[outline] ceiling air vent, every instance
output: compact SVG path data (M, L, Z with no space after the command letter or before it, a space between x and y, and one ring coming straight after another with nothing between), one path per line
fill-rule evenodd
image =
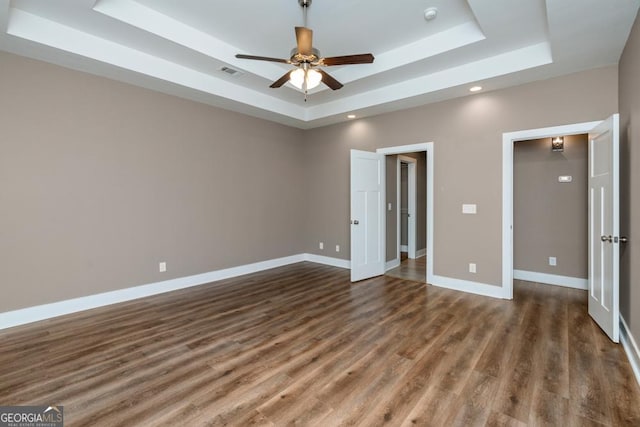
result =
M237 77L243 74L244 73L240 71L226 66L224 66L220 68L220 72L221 71L231 76Z

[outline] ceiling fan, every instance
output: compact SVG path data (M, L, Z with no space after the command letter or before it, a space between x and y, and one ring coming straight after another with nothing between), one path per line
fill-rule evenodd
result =
M314 48L312 42L313 31L307 27L307 9L313 0L297 0L303 9L304 19L304 26L295 28L297 46L292 49L290 59L285 59L241 54L237 54L235 58L276 62L290 64L296 67L293 71L289 71L269 86L273 88L279 88L289 81L299 89L304 91L306 100L308 90L314 88L321 82L333 90L338 90L344 85L318 67L354 64L365 64L374 62L374 57L371 53L330 57L321 57L319 50Z

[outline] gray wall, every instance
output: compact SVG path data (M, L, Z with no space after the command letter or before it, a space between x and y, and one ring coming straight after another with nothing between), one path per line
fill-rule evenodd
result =
M636 340L640 340L640 265L638 261L640 257L640 78L640 17L637 18L619 64L619 104L621 119L621 151L620 155L621 167L621 234L629 237L629 242L621 247L621 254L620 309Z
M316 242L323 241L349 248L349 150L353 148L372 151L378 148L434 141L434 187L434 274L501 286L501 223L502 133L521 130L603 119L617 111L617 66L612 66L466 97L307 131L304 145L306 162L305 179L307 192L311 195L307 208L306 252L319 253ZM461 215L462 203L477 203L478 215ZM477 274L467 272L470 261L477 263ZM349 249L333 255L348 259Z
M564 152L552 152L550 138L516 142L514 147L514 269L587 279L588 272L588 135L565 136ZM570 175L573 179L571 183L560 183L557 178L562 175ZM548 260L551 255L557 258L557 266L550 266Z
M304 231L303 146L298 142L302 131L109 80L0 52L0 281L3 293L0 303L0 312L215 270L300 253L304 250ZM160 260L168 262L168 271L162 274L157 271Z

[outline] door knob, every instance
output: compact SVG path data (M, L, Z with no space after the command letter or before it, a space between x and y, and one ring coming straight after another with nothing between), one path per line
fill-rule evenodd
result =
M612 236L603 236L605 235L601 236L601 241L604 242L609 242L611 243L613 239L612 240Z
M621 236L619 239L620 243L626 243L628 242L628 238L625 236Z
M360 224L359 223L359 221L357 220L353 220L352 219L351 224L356 225Z

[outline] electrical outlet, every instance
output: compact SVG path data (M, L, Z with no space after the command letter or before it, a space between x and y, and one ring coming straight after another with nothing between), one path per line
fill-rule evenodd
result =
M319 242L319 249L322 250L324 249L324 244L323 242Z
M557 261L556 257L549 257L549 265L551 266L555 266L557 265Z
M338 245L336 245L336 252L340 252L340 246Z
M160 262L159 265L159 272L166 272L167 270L167 263L165 262Z
M474 263L469 263L469 272L474 273L476 273L476 264Z

